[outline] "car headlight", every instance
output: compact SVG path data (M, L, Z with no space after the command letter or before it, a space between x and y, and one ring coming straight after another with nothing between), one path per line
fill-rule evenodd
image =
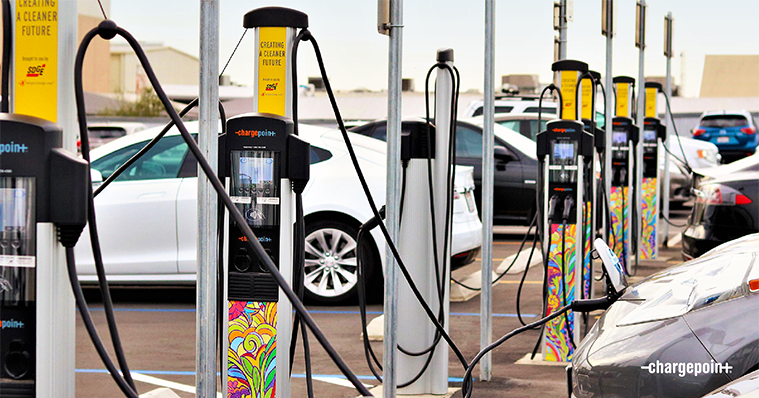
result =
M718 158L719 154L718 151L716 151L712 149L702 149L697 151L697 156L702 159L703 159L708 162L715 165L719 164L720 159Z
M754 260L753 255L749 253L734 254L718 256L702 259L656 275L642 283L664 284L661 288L657 290L640 305L629 313L617 325L624 326L668 319L683 315L690 311L702 308L742 296L746 294L746 279L750 268Z

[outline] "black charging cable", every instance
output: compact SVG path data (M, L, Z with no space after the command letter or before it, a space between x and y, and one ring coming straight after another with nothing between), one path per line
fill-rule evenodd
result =
M497 276L493 281L492 284L498 283L511 269L516 263L524 247L527 240L531 233L535 236L534 240L538 240L537 239L538 232L532 233L534 227L537 219L537 212L533 217L527 231L523 237L517 252L509 265L506 269L499 274ZM481 288L472 287L452 278L451 281L456 284L466 289L474 291L481 291ZM535 249L535 245L533 245L531 251L529 259L528 257L527 265L528 267L532 257L532 253Z
M118 27L113 21L105 20L86 34L78 51L75 67L76 98L79 111L80 129L86 129L86 114L84 110L83 91L81 83L81 71L84 54L91 40L97 35L109 40L117 35L125 39L134 50L156 93L172 119L176 124L182 136L215 190L246 238L252 250L269 271L286 296L293 304L294 309L301 314L303 321L311 330L341 371L363 396L372 396L366 388L350 370L337 353L315 323L295 293L289 286L261 245L255 235L245 221L243 216L228 196L223 185L213 171L171 104L159 83L145 54L134 37L125 30ZM116 373L112 372L112 376L119 382L121 376Z
M346 129L330 83L327 76L326 71L320 50L317 41L305 28L301 33L308 32L303 39L310 41L314 49L322 78L324 82L337 123L347 147L349 156L353 165L373 214L378 219L380 219L379 211L369 190L367 182L359 164L357 158ZM405 264L400 256L394 243L390 237L389 233L384 223L380 222L379 226L384 237L392 253L398 264L399 269L407 282L412 292L430 320L441 334L443 339L447 342L464 368L468 363L462 353L437 319L435 314L425 300L411 277Z

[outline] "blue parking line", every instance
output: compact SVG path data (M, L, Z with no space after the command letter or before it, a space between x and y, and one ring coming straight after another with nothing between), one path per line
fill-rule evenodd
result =
M113 311L120 312L195 312L195 309L164 309L142 308L117 308ZM342 310L310 310L309 313L314 314L341 314L358 315L360 311ZM474 313L452 312L450 316L458 316L479 317L480 313ZM513 318L517 317L517 314L505 313L494 313L493 317L504 317ZM380 315L384 312L378 311L367 311L367 315ZM527 318L534 318L538 316L535 314L522 314L522 317ZM104 311L104 308L90 308L90 311Z
M195 371L172 371L150 370L131 370L131 372L148 375L158 375L181 376L195 376ZM109 372L105 369L76 369L75 373L102 374L108 374ZM317 374L312 374L313 377L328 378L348 380L344 375ZM375 376L360 375L355 376L360 380L376 380ZM459 383L463 382L463 378L457 377L449 377L448 382ZM302 379L307 376L304 374L292 373L292 377ZM220 376L219 371L216 376Z

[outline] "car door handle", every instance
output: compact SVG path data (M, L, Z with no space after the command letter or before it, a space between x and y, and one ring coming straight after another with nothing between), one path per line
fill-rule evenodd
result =
M141 194L136 198L141 199L148 199L160 197L165 195L167 193L163 192L152 192L148 193L145 193Z
M536 185L536 180L524 180L524 182L525 184Z

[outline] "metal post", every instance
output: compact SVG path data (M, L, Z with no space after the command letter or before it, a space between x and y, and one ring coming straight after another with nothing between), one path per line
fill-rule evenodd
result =
M389 61L387 141L387 181L386 192L387 226L391 238L394 242L398 235L401 170L400 169L401 109L402 23L403 0L390 0L390 26ZM398 272L396 262L388 246L386 250L386 258L384 296L384 314L383 397L388 398L394 398L396 394L397 379L396 375L397 343L397 302Z
M216 280L218 273L217 248L217 196L208 180L199 169L198 190L198 243L196 305L196 388L198 397L207 398L216 397L217 391L216 359L218 353L216 349L217 337L217 321L216 303L217 291ZM218 70L219 22L219 0L200 0L200 45L199 132L198 145L215 173L217 171L218 147Z
M613 24L613 10L614 0L605 0L606 4L606 17L607 22L606 45L606 59L605 82L606 97L605 102L605 141L604 172L603 181L606 194L610 199L611 189L611 152L612 132L611 123L613 116L613 95L612 54ZM608 243L610 237L606 236L607 227L612 221L607 219L604 225L604 237ZM604 213L604 219L606 219L606 213Z
M486 0L485 7L485 56L484 87L484 114L482 184L482 215L483 233L482 246L483 250L481 272L482 283L480 317L480 344L481 350L489 345L492 339L492 302L493 238L493 206L494 178L494 112L495 90L494 82L495 76L494 65L495 57L495 0ZM491 380L492 357L490 353L482 358L480 365L480 381L487 381Z
M637 143L635 163L636 164L635 177L634 201L636 207L635 230L635 269L637 269L641 252L642 234L642 201L643 197L642 193L643 163L643 137L645 114L645 75L644 71L645 33L645 18L646 4L645 0L638 1L639 13L638 40L639 44L639 68L638 81L636 93L636 123L640 130L638 143Z
M668 243L669 224L665 221L669 219L670 201L670 176L669 165L670 159L669 152L665 150L664 165L663 198L663 215L666 220L662 223L663 229L662 245L666 247ZM670 48L664 50L669 54L665 54L667 59L666 66L666 74L665 95L671 100L672 85L671 64L672 53L671 48L671 36L666 32ZM673 120L667 107L664 122L666 126L666 136L668 140L674 126L670 126ZM672 14L670 11L666 17L672 22Z
M559 60L567 59L567 0L560 0L559 28Z

